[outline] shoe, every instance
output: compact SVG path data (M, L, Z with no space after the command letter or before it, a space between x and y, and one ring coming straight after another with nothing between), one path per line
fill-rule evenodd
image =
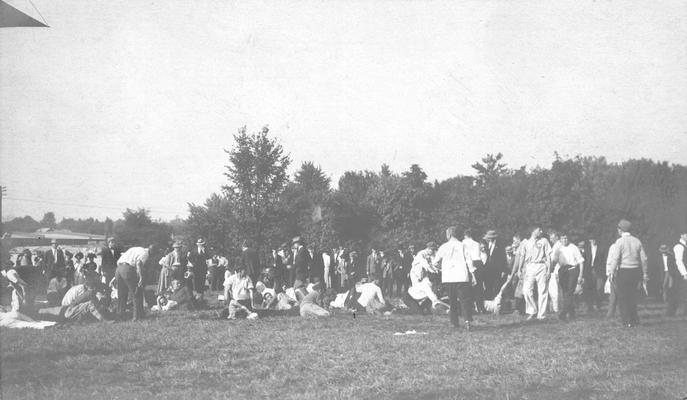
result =
M531 314L533 315L528 315L526 319L526 321L530 321L535 319L535 315Z
M543 317L537 317L536 319L539 321L543 321L547 319L547 317L545 316L541 316Z

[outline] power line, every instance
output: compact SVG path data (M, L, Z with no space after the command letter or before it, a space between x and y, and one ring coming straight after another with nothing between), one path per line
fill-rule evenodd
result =
M120 211L126 208L131 208L129 207L120 207L104 206L100 206L85 204L71 203L61 202L39 199L32 199L12 197L7 197L3 197L8 200L21 201L46 204L68 206L80 208L104 209L111 210L116 210ZM170 214L178 215L181 213L174 211L170 211L153 209L147 208L149 211L157 213Z

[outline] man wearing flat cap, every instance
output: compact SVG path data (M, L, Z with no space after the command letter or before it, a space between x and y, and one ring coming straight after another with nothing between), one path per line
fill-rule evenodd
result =
M649 279L648 274L647 257L642 245L641 241L630 234L631 226L630 221L623 219L619 221L617 228L620 236L615 243L615 250L613 256L611 268L611 274L616 282L618 307L620 312L622 325L626 327L635 327L639 322L637 310L637 295L639 283L643 281L645 286Z

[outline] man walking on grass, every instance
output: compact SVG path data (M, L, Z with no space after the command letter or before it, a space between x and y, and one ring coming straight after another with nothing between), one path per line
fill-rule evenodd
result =
M468 267L472 261L465 248L464 244L457 238L457 231L456 227L452 226L446 229L447 242L440 246L434 259L434 263L435 267L441 270L442 283L448 290L450 310L450 319L454 327L459 327L459 307L465 321L466 329L469 331L471 327L472 317L472 277Z
M531 320L535 318L539 320L545 319L549 299L548 292L548 283L551 272L551 248L548 241L541 236L543 232L540 226L534 226L531 230L531 236L521 244L519 257L521 266L524 266L524 272L523 289L526 305L527 320ZM535 283L538 291L537 303L534 297L534 289Z

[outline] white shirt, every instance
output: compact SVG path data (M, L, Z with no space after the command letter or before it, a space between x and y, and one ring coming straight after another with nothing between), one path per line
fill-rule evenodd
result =
M596 258L597 248L598 250L598 246L595 242L594 244L590 244L590 248L591 252L590 256L591 260L590 265L593 266Z
M432 264L432 258L430 254L428 248L421 251L414 257L409 275L412 284L415 284L420 281L425 277L425 271L432 272L436 272Z
M434 259L435 265L440 264L442 279L442 283L459 282L469 282L469 267L472 263L463 243L456 238L452 237L445 243L440 246Z
M614 274L615 270L614 261L617 256L617 252L615 243L614 243L610 245L608 252L606 266L606 273L609 277Z
M663 265L664 267L664 272L668 272L668 258L667 254L662 254Z
M384 303L384 299L380 288L374 282L371 282L360 285L360 295L357 301L362 307L367 307L370 303L375 297L382 303Z
M481 261L481 255L480 244L471 238L465 237L462 242L465 247L466 253L467 251L468 259L472 262L468 263L468 267L470 272L474 272L475 268L472 263L476 261Z
M679 271L682 276L687 276L687 268L684 263L683 258L684 247L680 244L681 243L687 245L684 240L680 240L680 242L674 246L673 251L675 255L676 263Z
M76 285L72 287L67 291L62 300L62 306L68 306L70 305L87 290L84 284L79 284L81 285Z
M250 299L249 289L253 289L253 284L251 280L248 276L244 276L243 278L239 278L239 274L235 274L230 276L227 282L225 282L225 287L231 292L232 299L237 300L246 300Z
M584 259L581 254L578 247L570 242L567 246L559 245L557 249L557 253L554 257L555 261L560 265L578 266L584 262Z
M125 263L135 267L138 262L141 262L141 264L145 264L149 256L149 251L147 248L139 247L133 247L124 252L120 257L117 262L120 263Z

